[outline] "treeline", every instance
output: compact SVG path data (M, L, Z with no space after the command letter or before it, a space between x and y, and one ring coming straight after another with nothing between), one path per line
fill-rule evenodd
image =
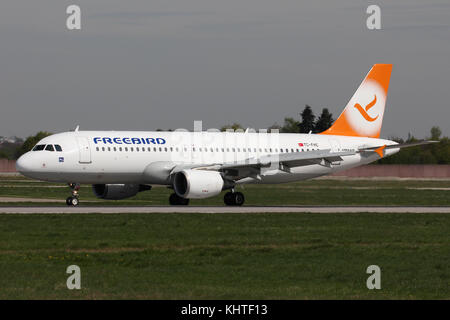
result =
M297 120L291 117L286 117L282 126L275 123L267 129L278 129L280 133L317 133L322 132L329 128L334 121L331 114L327 108L323 108L320 116L316 117L313 112L311 107L308 105L306 105L303 111L299 114L300 118ZM235 123L231 125L222 126L221 131L226 131L227 129L231 129L236 130L240 129L245 130L239 123Z
M439 141L440 143L415 147L405 148L395 155L379 160L377 164L450 164L450 139L447 137L441 137L442 133L439 127L433 127L430 131L430 136L424 139ZM282 133L319 133L328 129L334 121L332 115L327 108L323 108L320 116L315 116L311 107L307 104L303 111L299 114L299 118L286 117L282 126L275 123L267 129L277 129ZM4 143L0 144L0 158L16 159L36 145L38 141L51 134L50 132L40 131L36 135L28 137L23 143L7 144ZM413 136L409 135L406 139L395 137L391 137L388 139L401 143L420 141ZM221 128L221 131L226 131L227 129L240 130L246 129L238 123L234 123L231 125L226 125ZM163 131L159 129L156 131Z
M433 127L430 131L430 136L425 138L425 140L429 140L440 141L437 143L421 146L404 148L395 155L381 159L376 164L450 164L450 139L447 137L441 137L442 133L439 127ZM409 135L407 139L405 140L401 138L392 137L388 139L401 143L407 143L421 141L413 136Z
M21 155L31 150L39 141L47 136L51 135L53 133L43 131L39 131L36 135L28 137L25 141L20 141L16 143L2 143L0 146L0 158L4 158L12 160L18 159Z

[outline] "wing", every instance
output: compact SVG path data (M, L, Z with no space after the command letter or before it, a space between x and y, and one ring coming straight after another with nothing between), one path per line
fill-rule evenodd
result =
M230 179L235 180L247 177L253 177L258 179L262 168L268 168L272 167L286 172L290 172L292 167L296 167L317 164L329 167L335 162L343 161L342 156L347 156L356 154L356 151L352 152L331 152L330 149L324 150L308 151L299 153L297 152L263 156L259 158L249 158L242 161L220 164L190 166L191 169L202 170L212 170L221 172ZM173 173L186 169L186 165L181 165L173 168L172 173Z

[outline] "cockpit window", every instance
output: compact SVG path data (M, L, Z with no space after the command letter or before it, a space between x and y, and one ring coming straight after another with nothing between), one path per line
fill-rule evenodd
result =
M55 151L53 145L47 145L45 149L47 151Z
M46 145L36 145L33 149L33 151L40 151L44 150L45 146Z
M56 150L56 151L61 152L62 152L62 149L60 145L54 145L54 146Z

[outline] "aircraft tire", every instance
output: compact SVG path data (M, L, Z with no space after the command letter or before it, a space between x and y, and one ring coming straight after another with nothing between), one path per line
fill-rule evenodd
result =
M169 198L169 201L170 205L188 205L189 203L189 199L187 199L180 197L175 193L172 193Z

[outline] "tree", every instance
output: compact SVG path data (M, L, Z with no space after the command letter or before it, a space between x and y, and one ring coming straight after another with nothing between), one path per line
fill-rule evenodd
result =
M439 140L442 133L441 129L437 126L433 126L430 131L431 135L431 140L435 140L437 141Z
M300 131L300 122L295 120L294 119L290 117L286 117L284 120L284 124L283 125L280 129L280 133L299 133Z
M308 133L314 131L315 127L315 116L310 106L305 104L305 108L301 114L302 121L300 125L300 132L303 133Z
M315 124L315 128L314 131L318 133L326 130L331 127L331 126L334 121L332 117L332 115L327 108L323 108L322 111L322 113L317 120Z
M448 137L444 137L440 139L440 143L432 145L433 151L432 151L434 154L438 164L450 164L450 140Z
M52 134L52 133L44 131L40 131L34 136L27 137L27 138L22 145L22 146L17 149L15 155L16 159L18 158L23 154L29 151L42 139Z
M277 122L276 122L267 128L267 132L272 132L272 130L278 130L278 132L281 132L282 127L280 125L279 126Z
M402 149L401 152L389 157L381 159L377 162L380 164L450 164L450 139L447 137L441 137L442 133L440 127L434 127L430 130L431 138L426 138L440 142L426 145ZM410 132L406 140L398 138L391 138L389 139L400 143L407 142L414 142L419 141Z
M23 142L24 141L16 143L4 142L0 144L0 158L5 158L10 160L15 159L15 155L17 150L23 143Z
M10 157L8 153L2 150L0 150L0 159L9 159Z
M220 131L225 132L223 131L227 131L227 129L233 129L233 131L244 131L244 129L240 124L235 122L231 125L226 125L221 128Z

